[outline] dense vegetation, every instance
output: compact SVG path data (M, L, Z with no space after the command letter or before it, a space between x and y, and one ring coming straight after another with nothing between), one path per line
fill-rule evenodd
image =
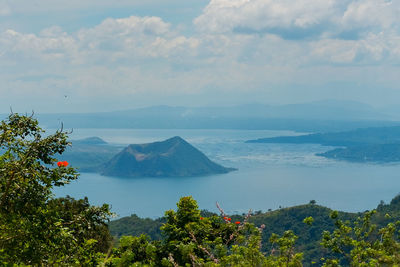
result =
M331 215L334 211L328 208L316 204L311 200L309 204L275 210L264 213L260 212L253 212L248 220L256 226L266 225L267 226L262 233L262 244L261 251L268 254L272 252L272 248L269 243L269 239L274 233L281 235L285 233L285 231L292 230L297 237L295 249L303 253L303 266L319 266L323 263L320 258L335 256L320 244L323 237L323 232L327 231L331 232L335 230L335 220L332 220ZM144 233L151 237L154 240L162 240L162 233L159 229L166 220L163 218L153 220L148 218L142 219L135 215L131 216L111 221L109 224L110 231L113 236L118 238L124 235L133 235L138 236ZM393 223L400 219L400 196L396 196L389 204L380 203L375 212L371 217L371 222L377 225L378 228L383 228L389 223ZM355 222L358 217L362 217L365 213L351 213L339 212L338 216L341 220ZM239 221L243 221L247 214L231 216L232 220ZM312 225L308 225L303 222L305 218L312 216L313 220ZM202 216L210 216L217 215L209 212L202 211ZM386 214L390 214L389 218Z
M184 197L178 202L176 211L172 210L167 211L164 218L157 220L143 219L133 216L111 223L111 229L121 236L117 242L112 242L107 224L111 214L107 205L100 207L91 206L86 198L78 200L68 197L55 199L51 193L53 186L62 186L77 178L79 174L64 161L57 162L56 156L63 153L68 145L67 133L62 130L46 136L34 118L12 114L0 126L0 184L0 265L11 266L193 266L296 266L317 264L327 266L351 265L356 266L400 265L399 221L400 211L400 197L394 198L390 204L381 203L375 211L358 214L339 213L317 205L312 201L306 205L264 213L229 216L221 209L219 215L199 210L196 201L190 197ZM125 236L126 231L135 236ZM146 231L152 236L143 235ZM123 226L131 224L130 228Z
M72 180L77 179L78 175L75 170L64 163L54 167L56 160L55 155L63 152L69 143L67 141L67 133L61 130L51 135L45 136L43 131L38 125L37 121L31 117L12 114L7 121L2 121L0 127L0 148L2 152L0 156L0 266L8 263L37 265L44 264L49 265L62 263L66 265L78 262L87 263L87 259L92 262L91 255L108 251L110 244L110 237L106 225L107 219L110 214L108 206L96 207L90 206L87 199L81 200L75 200L71 198L53 199L51 190L55 186L63 186Z

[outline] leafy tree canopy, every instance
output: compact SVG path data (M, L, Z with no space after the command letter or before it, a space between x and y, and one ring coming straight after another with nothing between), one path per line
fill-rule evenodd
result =
M106 250L109 245L105 244L110 239L106 225L106 221L110 213L107 205L98 208L89 206L87 199L78 201L69 198L54 200L51 189L55 186L62 186L79 177L74 169L66 166L66 163L55 165L57 161L56 156L62 153L69 144L67 140L67 133L61 129L50 135L46 135L32 116L24 116L12 113L0 126L0 263L33 264L31 265L42 264L68 263L85 261L84 250L91 246L94 252ZM98 229L100 233L95 233Z

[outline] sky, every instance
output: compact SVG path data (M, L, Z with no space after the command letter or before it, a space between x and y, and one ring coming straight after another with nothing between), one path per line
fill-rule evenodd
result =
M129 109L157 105L188 106L229 106L248 103L279 104L298 103L329 99L360 101L375 106L400 105L400 0L158 0L29 0L0 0L0 113L8 113L11 107L15 112L93 112Z

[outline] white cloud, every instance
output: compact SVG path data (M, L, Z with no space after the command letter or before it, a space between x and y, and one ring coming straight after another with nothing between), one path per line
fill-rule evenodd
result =
M319 90L328 95L329 88L321 89L324 84L340 79L344 83L366 83L363 77L368 75L370 84L376 84L371 74L380 72L379 82L385 81L385 73L392 73L386 82L388 87L397 85L400 81L393 70L400 63L400 39L396 14L399 3L380 0L296 0L212 0L200 16L193 21L199 31L181 30L175 25L155 16L132 16L124 18L109 18L92 27L81 28L75 32L66 32L61 27L55 26L33 33L10 29L0 33L0 67L4 70L0 75L0 93L6 94L14 88L19 88L20 95L31 94L38 88L46 95L50 92L61 95L65 92L75 96L89 99L101 96L105 99L109 96L124 98L177 96L175 100L187 96L218 93L222 96L241 95L255 95L263 91L267 95L283 95L294 86L298 91L292 95L303 96L308 92L318 95Z
M89 34L94 33L100 35L109 37L113 37L113 35L121 36L125 36L129 35L138 34L158 35L167 34L170 30L170 24L165 22L159 17L142 17L132 16L128 18L114 19L109 18L105 20L99 25L92 29L87 30L83 30L81 34Z
M372 31L376 33L385 30L398 30L399 26L398 17L400 10L400 1L376 0L293 0L211 0L200 16L195 19L194 23L201 32L226 33L230 32L251 33L270 33L279 35L287 39L293 39L328 36L332 37L357 39L361 35Z
M253 64L263 58L265 64L283 64L287 62L291 64L311 65L332 64L379 64L385 62L392 65L399 60L398 54L400 49L398 16L400 9L400 1L376 0L299 0L295 1L287 0L211 0L201 15L194 20L194 24L203 36L201 40L213 40L209 46L210 50L221 54L232 53L238 58L244 59L248 57Z
M76 33L70 34L64 32L61 28L56 26L42 30L39 34L22 33L9 29L0 34L0 46L3 52L0 56L4 58L25 59L35 58L38 60L56 60L61 59L66 60L73 64L106 64L120 60L134 60L158 57L167 58L181 54L190 55L195 55L199 41L195 38L186 37L173 31L170 24L165 22L160 17L141 17L131 16L131 17L119 19L106 19L100 24L92 28L82 29Z
M314 58L311 59L321 60L329 64L329 62L335 63L366 64L366 65L373 64L381 64L386 62L388 64L398 64L400 57L399 50L400 52L400 36L389 33L387 34L381 32L377 34L370 33L362 39L358 40L325 39L313 42L310 45Z
M37 88L44 88L38 93L48 95L48 90L53 90L53 95L61 94L66 91L76 96L89 97L95 91L97 96L109 95L113 89L113 96L138 94L148 90L155 92L162 90L167 86L172 90L177 91L195 87L179 86L183 78L176 74L169 64L183 64L190 58L196 56L199 42L196 38L184 36L172 30L170 24L157 17L132 17L117 19L107 19L95 27L80 30L76 33L69 34L56 26L42 30L39 34L23 33L10 29L0 33L0 66L9 71L7 75L3 74L0 78L2 85L0 89L0 95L7 94L12 91L18 95L31 94ZM191 79L201 79L191 75ZM152 64L153 59L158 62ZM15 92L13 88L19 88Z
M392 27L398 27L399 20L398 19L398 15L400 11L400 1L370 0L363 0L361 1L355 1L350 3L343 15L342 22L345 28L349 29L356 28L361 28L376 27L382 30L385 29L389 29Z
M69 55L76 49L75 40L70 36L65 33L59 31L59 29L54 28L54 29L43 30L43 36L38 36L34 34L23 34L10 29L0 34L0 46L3 52L2 57L14 58L15 60L26 59L31 59L35 58L41 60L62 59Z
M257 31L282 30L289 30L292 28L305 29L310 28L327 23L337 19L337 11L342 6L336 0L299 0L295 1L289 0L228 0L212 0L201 15L194 20L195 25L202 31L222 32L228 32L240 29Z
M173 31L170 24L165 22L160 17L140 17L132 16L128 18L118 19L107 19L97 26L93 28L80 30L77 35L78 42L82 50L88 53L96 53L100 51L106 51L109 55L113 55L113 59L120 58L125 58L168 57L178 52L182 52L186 49L192 49L196 47L198 42L192 38L187 38Z

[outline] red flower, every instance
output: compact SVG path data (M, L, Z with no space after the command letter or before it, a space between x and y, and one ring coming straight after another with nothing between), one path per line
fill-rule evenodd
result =
M240 224L240 221L236 221L235 224L238 224L236 225Z
M231 218L226 219L229 221L231 221Z
M57 166L60 167L67 167L69 163L66 161L59 161L61 162L57 162Z
M228 220L228 218L227 217L223 217L224 220Z

